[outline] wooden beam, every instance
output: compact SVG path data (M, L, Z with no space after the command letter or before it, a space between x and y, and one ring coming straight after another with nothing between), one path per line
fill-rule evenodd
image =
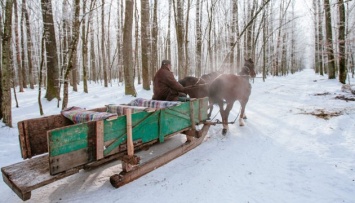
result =
M116 188L117 188L132 181L137 179L142 176L150 172L163 165L180 156L200 145L204 139L210 126L209 124L205 124L202 129L201 131L200 138L196 139L194 139L190 142L188 142L174 149L143 164L137 166L132 170L128 172L124 171L123 170L120 174L116 174L110 177L110 183Z
M102 120L96 122L96 160L102 159L104 156L103 151L104 153L104 121Z
M128 109L125 109L126 120L127 132L127 153L129 156L133 156L134 152L133 140L132 135L132 118L131 114L132 112L130 108L126 108Z

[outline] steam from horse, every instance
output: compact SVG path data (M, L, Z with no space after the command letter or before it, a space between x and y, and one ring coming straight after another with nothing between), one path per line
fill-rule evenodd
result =
M255 78L256 74L255 72L254 63L251 58L245 60L245 63L241 70L237 75L231 74L222 74L214 72L210 74L205 75L200 78L191 77L191 76L185 78L179 81L182 85L186 87L191 86L191 87L188 93L191 98L200 98L204 96L209 96L209 112L208 116L210 119L214 104L218 104L220 109L220 115L221 113L223 127L222 134L225 135L228 130L228 120L229 114L232 108L233 108L234 102L238 100L240 103L241 107L239 119L239 126L245 126L243 119L246 119L245 111L246 105L249 99L251 92L251 85L249 82L250 77ZM208 94L206 94L206 89L208 89ZM224 109L224 103L226 103L226 107Z

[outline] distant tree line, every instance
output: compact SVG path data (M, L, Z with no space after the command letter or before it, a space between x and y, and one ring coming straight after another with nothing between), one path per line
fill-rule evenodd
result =
M41 90L45 88L45 98L49 101L56 99L58 108L66 108L69 99L68 90L89 92L89 83L99 83L108 88L115 80L124 85L125 94L136 96L135 81L148 91L151 87L151 81L162 60L167 58L172 61L174 73L180 78L190 75L198 76L214 71L233 73L240 71L244 58L252 58L263 80L270 76L281 76L296 72L307 66L314 67L316 74L328 74L329 80L338 77L340 82L345 83L350 72L354 76L354 52L355 36L354 1L334 0L314 0L310 5L313 20L314 30L305 30L314 34L314 52L312 65L303 51L308 47L300 22L301 16L297 13L296 0L136 0L121 0L117 1L103 0L2 0L0 6L1 61L0 74L0 118L7 126L12 126L11 111L11 103L17 92L21 93L26 88L38 88L39 94L38 98L40 114L43 115ZM82 90L77 90L80 83L84 84Z

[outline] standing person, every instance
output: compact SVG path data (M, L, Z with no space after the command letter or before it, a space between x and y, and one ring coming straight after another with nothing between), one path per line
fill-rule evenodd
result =
M179 99L179 92L181 92L185 93L186 91L184 87L176 80L172 72L171 71L171 64L169 60L163 60L162 63L161 67L156 73L153 80L153 95L152 99L155 100L174 101L178 101Z

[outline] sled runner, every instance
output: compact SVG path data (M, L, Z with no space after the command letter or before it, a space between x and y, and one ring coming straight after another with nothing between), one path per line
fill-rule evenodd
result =
M79 172L79 170L97 167L114 160L121 160L123 171L111 177L110 182L114 187L118 187L136 179L145 174L183 154L201 144L211 124L207 122L208 97L184 102L166 102L150 100L138 99L124 105L108 105L102 108L93 109L89 111L76 107L66 109L62 114L33 119L24 120L18 123L19 137L22 158L26 160L1 168L4 182L24 201L31 198L31 191ZM135 151L159 143L163 144L166 139L177 134L186 134L187 142L176 148L143 164L139 164L140 157L135 155ZM201 129L197 130L197 125L202 125Z

